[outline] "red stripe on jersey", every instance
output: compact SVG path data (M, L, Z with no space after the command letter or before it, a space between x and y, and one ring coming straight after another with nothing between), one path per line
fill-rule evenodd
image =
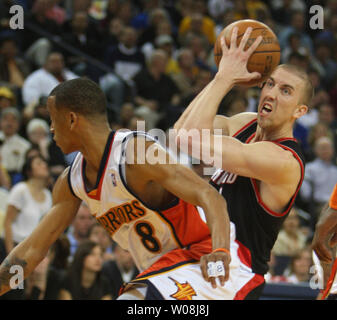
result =
M236 137L238 135L252 124L258 120L256 119L254 119L252 120L245 125L235 133L232 137Z
M191 244L188 249L175 249L167 253L161 257L153 264L147 269L143 272L138 275L136 279L145 277L150 274L155 274L163 272L163 269L168 272L168 268L172 266L173 269L175 265L183 262L187 262L192 260L199 261L202 256L211 252L212 252L212 245L211 236L202 241L195 243Z
M287 138L282 138L271 141L276 143L285 141L290 140L297 142L297 139L290 137L285 137Z
M325 290L323 291L322 292L321 300L323 300L327 297L330 292L332 286L335 278L336 277L337 269L337 259L335 259L333 265L331 272L331 273L327 282L327 286Z
M335 209L333 210L337 210L337 184L336 184L330 197L329 204L330 208Z
M300 165L301 169L301 178L296 190L293 196L292 196L290 204L287 207L282 213L278 213L268 208L263 202L260 195L257 184L255 179L251 178L251 181L257 198L258 202L264 210L273 216L277 217L281 217L288 213L288 212L292 206L298 193L300 189L300 187L304 178L304 166L302 161L295 151L292 149L283 145L273 142L274 143L284 149L291 152L295 158L296 158Z
M256 274L255 275L255 276L240 289L237 293L234 298L234 300L243 300L248 294L250 292L254 289L260 285L264 283L264 278L262 275Z
M208 227L206 223L202 220L196 207L193 205L186 202L179 198L179 202L177 205L170 208L166 210L161 211L161 214L169 221L173 228L175 234L183 246L191 245L189 244L193 243L198 242L210 236L210 232Z
M252 268L252 259L251 255L250 250L239 241L237 240L234 241L239 245L238 253L237 253L239 258L242 263L251 268Z

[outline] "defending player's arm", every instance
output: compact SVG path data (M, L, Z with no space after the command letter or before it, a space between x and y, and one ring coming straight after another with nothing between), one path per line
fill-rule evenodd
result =
M315 232L312 244L314 250L320 260L325 263L332 263L332 258L331 251L327 245L334 247L337 243L337 184L336 184L330 198L329 204L326 208L322 213L316 225Z
M57 239L60 235L71 222L76 214L80 205L81 201L72 195L69 189L67 180L68 170L67 168L56 182L53 192L53 206L49 212L41 221L32 234L12 250L0 266L0 296L10 290L10 280L13 275L10 270L13 265L20 265L23 269L25 279L42 260L47 253L49 248Z
M212 238L212 245L213 249L222 248L229 250L230 246L230 224L226 202L220 194L205 181L190 169L180 164L170 164L174 163L167 152L157 144L152 142L146 142L146 164L129 165L132 172L145 181L151 180L156 182L171 193L187 202L200 207L204 210L208 226L209 226ZM216 287L215 278L209 279L206 271L207 261L223 261L225 269L225 277L219 277L221 284L228 280L229 276L229 271L230 255L224 252L219 251L209 255L202 265L202 271L205 279L211 281L213 286ZM137 148L135 143L135 150Z

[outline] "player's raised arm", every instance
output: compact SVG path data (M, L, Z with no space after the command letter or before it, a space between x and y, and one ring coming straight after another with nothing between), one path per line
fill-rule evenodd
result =
M191 103L174 126L175 130L184 129L189 130L195 128L213 130L216 116L219 105L223 98L233 87L237 83L248 81L254 79L259 78L260 74L256 72L250 74L247 70L247 61L251 55L260 43L263 38L259 36L251 46L245 51L243 50L253 29L248 28L241 41L239 47L236 46L237 34L237 28L234 28L231 41L230 48L227 47L224 39L221 39L222 57L219 66L219 70L214 78L199 94ZM217 127L221 121L221 128L225 130L225 134L229 134L228 124L226 122L226 118L221 117L217 117L217 122Z
M20 266L23 268L24 276L26 278L42 260L47 253L49 248L57 239L60 235L71 222L76 214L80 205L81 201L73 195L69 189L67 178L69 169L67 168L58 179L53 190L53 206L49 212L41 221L32 234L12 250L0 266L0 296L10 290L10 280L13 275L10 270L13 265Z

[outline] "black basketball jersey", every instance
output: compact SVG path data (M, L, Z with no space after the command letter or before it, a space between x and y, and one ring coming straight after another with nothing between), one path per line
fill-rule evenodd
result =
M284 138L272 142L291 152L299 162L301 167L301 179L299 184L295 193L282 213L276 213L271 210L262 202L256 180L251 178L240 176L218 169L212 177L210 182L223 196L227 202L228 209L230 220L235 224L237 241L247 249L246 253L253 272L259 274L265 274L268 270L268 262L270 258L270 253L273 247L283 222L287 216L294 202L303 180L304 176L304 159L299 145L295 138ZM242 142L247 143L255 136L257 125L257 121L253 120L246 125L233 136Z

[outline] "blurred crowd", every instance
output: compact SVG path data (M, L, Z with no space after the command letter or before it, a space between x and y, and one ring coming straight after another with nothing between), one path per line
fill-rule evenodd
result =
M300 66L308 72L315 89L315 94L309 113L300 119L295 127L294 135L301 144L307 162L304 181L294 208L286 221L273 250L270 262L270 271L266 278L268 282L304 283L309 281L312 262L310 244L317 219L323 205L327 202L337 180L337 0L327 0L132 0L1 0L0 6L0 263L12 248L28 236L51 206L51 189L60 173L72 162L74 154L64 155L53 141L49 131L49 117L46 108L47 96L58 83L78 77L87 77L99 83L107 98L109 121L112 129L127 128L135 131L138 121L145 120L146 129L159 128L165 131L173 125L187 106L212 78L217 70L214 62L213 47L218 35L225 26L239 19L256 19L268 25L277 35L281 48L281 62ZM0 299L115 299L121 284L135 277L138 272L129 253L114 243L103 228L95 222L84 203L72 224L50 249L48 255L25 282L25 290L13 290ZM246 111L256 111L260 88L236 87L222 100L219 113L227 116ZM10 29L10 6L18 4L24 8L24 30ZM317 4L324 8L324 29L311 29L309 8ZM195 166L197 173L204 175L199 166Z

